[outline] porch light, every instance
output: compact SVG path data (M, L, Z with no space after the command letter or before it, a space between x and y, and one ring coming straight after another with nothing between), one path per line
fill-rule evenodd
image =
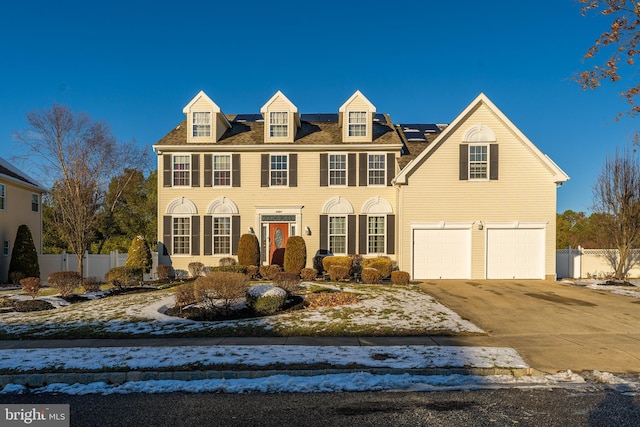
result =
M306 226L305 231L306 235L310 236L311 234L311 230L309 226Z
M477 220L477 229L479 230L483 230L484 225L483 224L481 220Z

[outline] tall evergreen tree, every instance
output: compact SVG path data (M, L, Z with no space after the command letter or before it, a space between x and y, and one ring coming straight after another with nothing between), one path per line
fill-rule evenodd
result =
M18 228L11 257L9 269L9 275L14 272L19 272L25 277L40 277L40 272L39 267L38 256L30 230L27 225L22 224Z

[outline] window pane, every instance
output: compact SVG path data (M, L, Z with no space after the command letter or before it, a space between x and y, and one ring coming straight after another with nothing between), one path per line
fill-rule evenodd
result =
M287 184L288 171L287 168L287 159L288 159L286 155L272 155L270 164L271 172L271 186L286 186Z
M219 156L213 156L213 182L214 186L231 186L231 155L221 155Z
M346 163L347 156L343 154L338 155L329 155L329 185L346 185L347 168Z
M346 217L329 217L329 249L332 253L336 254L347 253L346 243L347 241L347 222Z
M270 137L288 137L288 112L270 112Z
M211 134L211 112L193 112L193 137L209 137Z
M386 185L385 176L385 154L373 154L368 156L368 167L369 185Z
M360 112L349 112L348 119L348 132L349 136L366 136L366 112L362 111Z
M231 254L231 218L227 217L213 217L213 254Z
M0 184L0 210L4 210L5 208L5 188L4 184Z
M173 219L173 242L174 254L190 254L190 218L186 217L177 217Z
M469 148L469 179L486 179L487 177L488 163L487 146L485 145L480 146L470 145Z
M173 186L188 186L190 183L190 155L175 155L173 158Z
M385 216L373 216L368 218L368 253L385 253Z

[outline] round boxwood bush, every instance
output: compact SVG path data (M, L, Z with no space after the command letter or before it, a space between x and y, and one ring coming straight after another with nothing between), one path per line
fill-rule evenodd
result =
M285 290L275 286L269 285L258 285L249 288L246 295L247 305L253 309L256 314L261 315L272 315L280 311L286 302L287 293Z
M364 258L362 261L362 266L363 270L366 268L374 268L380 272L382 280L388 278L391 276L392 268L392 262L389 258L385 257L376 257L374 258Z

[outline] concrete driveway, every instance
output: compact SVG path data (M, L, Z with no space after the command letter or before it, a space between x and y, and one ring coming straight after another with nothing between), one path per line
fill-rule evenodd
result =
M466 340L480 345L503 346L515 348L531 367L547 373L569 370L580 372L584 370L597 370L615 373L640 373L640 299L613 294L607 291L590 289L560 282L525 280L503 281L425 281L420 286L439 301L488 332L489 336ZM452 337L439 340L441 344L455 343L456 339Z

